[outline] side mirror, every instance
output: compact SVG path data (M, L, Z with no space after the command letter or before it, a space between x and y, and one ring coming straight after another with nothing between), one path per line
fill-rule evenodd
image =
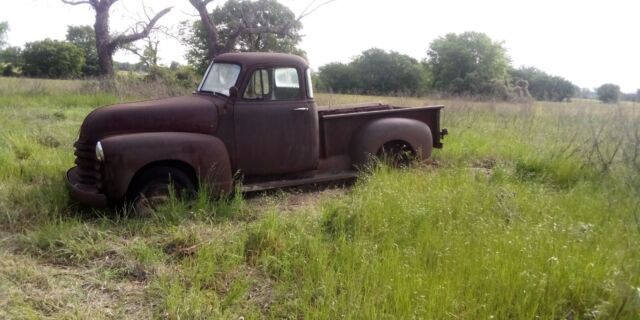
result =
M235 100L237 99L239 94L238 89L237 87L233 86L229 89L229 95L230 99Z

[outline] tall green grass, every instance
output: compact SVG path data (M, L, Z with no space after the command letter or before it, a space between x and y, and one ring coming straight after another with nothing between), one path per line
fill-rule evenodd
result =
M174 200L149 216L139 217L125 209L96 211L81 209L68 198L63 181L64 172L73 165L72 145L84 116L100 105L180 93L172 88L145 91L133 83L128 90L101 91L99 83L88 81L50 81L0 78L0 318L234 318L400 318L637 319L640 309L640 123L636 104L608 105L593 102L513 104L497 102L393 97L371 97L318 94L317 102L322 105L378 101L407 106L446 104L442 124L450 130L443 150L435 151L430 162L400 171L378 166L341 195L282 210L288 197L317 197L279 193L257 203L238 196L214 201L201 194L190 204Z
M295 216L283 216L272 211L228 243L215 242L200 249L195 257L184 262L180 274L161 279L160 286L166 309L173 318L199 316L212 317L248 314L255 316L307 318L496 318L571 318L575 319L610 318L634 318L640 311L638 234L631 226L634 222L626 212L624 199L607 199L600 187L584 181L569 191L557 189L508 175L500 167L490 174L467 169L450 168L437 170L412 169L400 172L379 167L372 175L360 181L350 194L340 199L323 203L319 220L312 211ZM238 308L245 299L266 299L259 294L267 296L269 307L264 309ZM259 292L264 283L270 284L267 292ZM225 299L240 300L230 305L225 304ZM204 299L193 301L192 294Z

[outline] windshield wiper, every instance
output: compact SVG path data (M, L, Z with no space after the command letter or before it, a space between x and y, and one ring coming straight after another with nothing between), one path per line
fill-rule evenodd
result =
M228 95L226 95L220 92L209 90L199 90L198 92L208 93L213 95L216 96L221 96L228 97Z
M207 93L211 94L216 95L216 92L214 91L208 90L204 90L201 89L197 91L203 93Z

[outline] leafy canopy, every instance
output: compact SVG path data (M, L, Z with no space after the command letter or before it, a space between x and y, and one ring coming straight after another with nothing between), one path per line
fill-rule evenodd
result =
M432 84L433 88L439 91L448 92L456 94L493 94L497 88L506 82L509 59L501 42L493 42L486 34L475 32L466 32L461 34L448 34L433 41L429 47L427 61L433 77Z
M608 83L601 86L596 90L597 94L599 100L605 103L616 103L620 100L621 92L619 85Z
M268 32L256 33L244 33L238 36L231 51L251 52L280 52L304 55L306 54L297 47L302 37L299 33L302 27L301 23L297 21L294 13L287 7L274 0L260 0L256 1L244 0L229 0L223 6L215 8L211 16L217 27L218 37L218 47L224 47L234 35L235 31L241 23L245 29L274 28L282 26L291 26L290 31L283 35ZM194 22L189 33L182 38L189 48L187 55L188 62L197 67L199 71L204 72L209 63L206 34L201 21L199 20Z
M7 33L9 29L8 22L4 21L6 22L0 22L0 49L4 48L7 44L6 37L7 39Z
M319 90L347 93L380 94L418 94L424 87L424 71L421 64L415 59L409 56L392 51L388 52L381 49L374 48L364 51L349 64L333 63L324 66L319 69L318 84Z
M65 41L46 39L45 40L32 42L26 44L22 54L24 62L22 69L23 73L28 76L54 78L67 78L80 76L85 62L83 50L74 45Z
M82 69L82 74L86 76L95 76L99 74L99 65L96 44L95 32L92 26L85 25L83 26L68 26L67 29L66 40L79 48L84 52L85 64Z
M574 84L564 78L550 75L534 67L522 67L518 69L513 69L509 72L514 81L525 80L528 82L528 89L531 94L536 100L557 101L565 101L570 99L577 93Z

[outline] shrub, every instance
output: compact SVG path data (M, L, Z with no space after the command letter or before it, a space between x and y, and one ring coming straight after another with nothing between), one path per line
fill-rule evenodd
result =
M79 76L85 63L84 53L80 48L68 42L47 39L29 43L26 44L22 54L24 61L23 74L35 77L60 78L69 78Z
M597 89L598 99L605 103L617 103L619 100L621 95L620 86L613 84L604 84Z

